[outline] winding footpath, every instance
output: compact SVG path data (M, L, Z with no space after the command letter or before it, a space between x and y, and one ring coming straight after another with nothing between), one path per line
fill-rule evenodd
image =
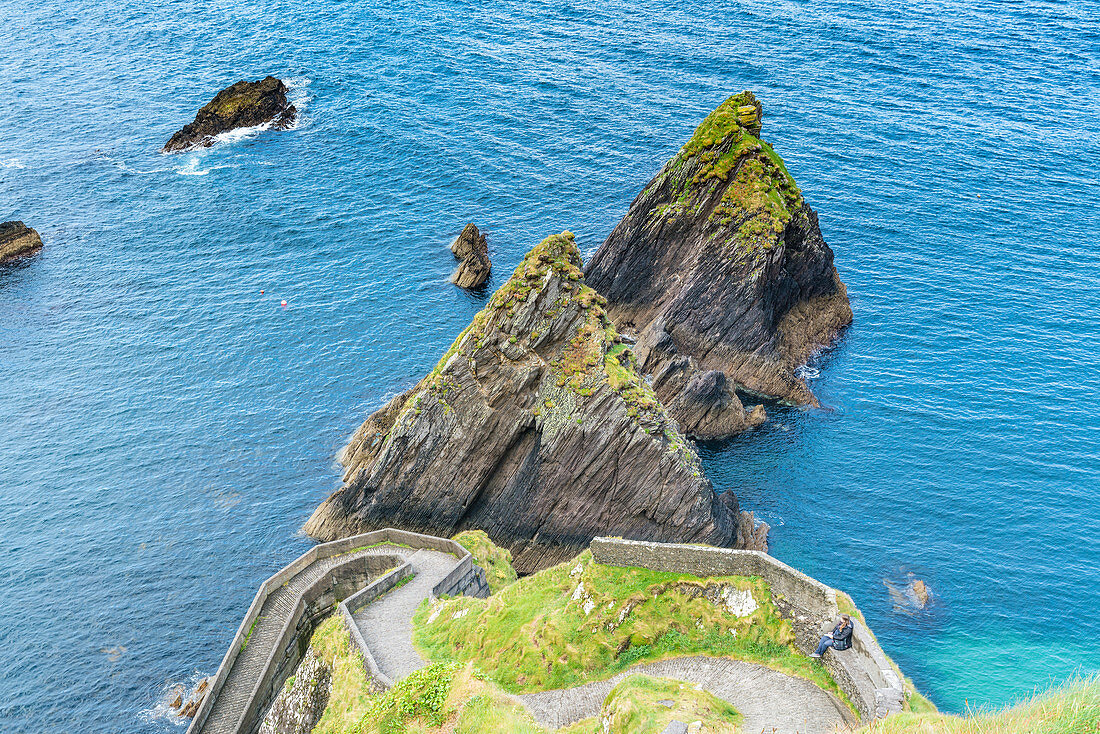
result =
M308 566L267 597L245 646L238 655L213 703L211 710L200 730L204 734L234 734L238 731L240 719L249 704L255 686L279 636L294 610L301 593L333 568L352 559L373 555L393 554L394 547L377 547L333 556L319 560Z
M428 549L421 549L408 556L414 575L411 580L364 607L353 615L357 627L381 672L395 682L427 664L414 647L412 641L412 618L419 605L430 596L434 586L450 573L458 561L453 555Z
M541 726L552 730L599 714L602 703L615 685L631 675L638 674L675 679L700 687L734 706L744 717L743 730L745 734L832 734L839 725L854 725L858 723L851 711L831 695L807 680L787 675L760 665L731 659L695 656L676 658L635 666L605 681L595 682L573 688L526 694L516 696Z

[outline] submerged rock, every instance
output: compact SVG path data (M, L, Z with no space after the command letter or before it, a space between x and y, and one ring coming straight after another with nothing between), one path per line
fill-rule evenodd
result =
M550 237L534 248L428 375L415 388L395 397L366 421L343 452L344 484L312 516L304 528L314 538L328 540L388 525L445 536L476 527L512 551L516 569L524 574L575 556L597 535L738 547L739 507L732 493L718 497L701 471L698 456L637 371L635 359L605 315L603 298L583 283L580 254L570 232Z
M488 253L486 237L482 235L474 224L468 223L451 247L452 253L462 261L451 277L451 282L463 288L475 288L483 284L490 274L491 262Z
M284 129L293 124L297 113L297 109L286 100L287 87L280 79L270 76L255 82L240 81L220 91L212 101L199 110L194 120L173 135L163 148L161 152L173 152L195 147L207 147L213 144L214 136L234 129L270 123L277 129Z
M733 389L794 404L817 404L813 394L793 371L819 349L833 341L852 316L845 289L833 264L833 253L821 236L816 213L807 205L780 157L759 137L762 106L749 91L731 97L703 121L693 136L633 201L630 210L588 263L586 281L608 299L607 313L621 330L637 334L637 356L644 372L656 377L671 368L680 376L666 388L657 390L675 418L702 438L712 429L721 434L750 424ZM713 376L702 377L718 370L729 379L725 390Z
M34 229L26 227L22 221L8 221L0 224L0 263L35 254L43 248L42 240Z

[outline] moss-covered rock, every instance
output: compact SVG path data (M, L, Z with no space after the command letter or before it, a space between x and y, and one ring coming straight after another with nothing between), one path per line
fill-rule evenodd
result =
M817 350L831 342L852 317L846 293L833 264L833 254L821 236L815 212L807 204L781 158L760 136L763 107L750 91L731 96L710 115L634 201L626 215L591 260L585 274L589 284L609 299L608 313L621 330L637 336L637 354L643 371L654 376L655 390L687 432L705 438L725 436L752 426L735 392L743 391L795 404L815 403L814 397L793 371ZM720 370L729 381L728 388L690 391L697 374Z
M196 147L207 147L212 145L215 135L235 129L271 123L274 128L286 128L293 124L297 113L296 108L287 101L285 84L275 77L269 76L256 82L240 81L220 91L212 101L199 110L194 120L175 133L163 148L163 152L174 152Z
M517 580L517 574L512 564L511 553L506 549L499 547L492 542L483 530L469 530L458 534L453 539L465 548L471 553L474 563L482 568L485 572L488 585L491 593L496 593L508 585Z
M0 263L5 262L32 255L42 250L42 241L35 230L26 226L20 221L0 222Z
M467 529L483 529L512 552L517 570L529 572L577 554L597 534L652 540L702 542L728 547L738 545L736 499L727 493L719 499L702 473L697 455L638 371L632 352L624 345L604 311L604 299L584 283L581 258L570 232L552 236L535 246L416 388L393 399L363 424L341 456L346 468L343 487L323 504L306 525L307 533L325 540L390 524L445 536Z

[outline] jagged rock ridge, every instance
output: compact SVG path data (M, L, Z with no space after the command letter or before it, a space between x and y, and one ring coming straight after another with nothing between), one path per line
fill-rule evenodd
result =
M480 528L512 551L517 570L526 573L562 561L583 550L595 534L738 547L738 506L732 494L718 496L702 473L696 453L638 373L633 355L605 315L603 298L584 284L579 253L570 232L550 237L534 248L428 375L412 389L392 399L362 425L340 457L346 468L343 486L316 510L304 529L313 537L326 540L387 525L447 536L465 529Z
M463 288L475 288L483 284L490 274L491 266L486 238L473 223L468 223L451 247L452 252L461 262L451 278L451 282Z
M706 118L676 156L671 159L633 202L630 210L591 259L586 270L586 281L609 300L607 312L622 332L637 334L636 352L643 372L653 376L655 390L687 432L705 438L728 435L751 424L734 390L796 404L816 404L815 398L794 370L837 335L853 319L846 292L834 266L833 253L821 236L816 213L809 207L780 157L760 138L762 107L751 92L744 92L731 97ZM724 380L707 371L721 371Z
M0 224L0 263L35 254L42 249L43 244L39 235L34 229L26 227L22 221L8 221Z
M163 152L173 152L196 147L208 147L213 144L215 135L235 129L270 123L277 129L284 129L292 125L298 110L286 100L287 87L282 81L272 76L254 82L240 81L220 91L212 101L199 110L194 120L175 133L163 148Z

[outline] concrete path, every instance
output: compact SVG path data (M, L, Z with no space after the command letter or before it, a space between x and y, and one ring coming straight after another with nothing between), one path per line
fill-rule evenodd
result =
M420 549L408 557L415 574L410 581L375 600L354 614L354 619L365 642L381 672L395 682L427 664L412 644L412 617L419 605L430 595L432 590L460 561L453 555L426 549Z
M248 705L254 688L261 675L279 635L294 611L301 593L337 565L359 557L374 555L395 555L393 546L382 546L321 559L308 566L267 597L245 646L233 663L222 687L215 698L209 714L201 729L202 734L234 734L239 720Z
M730 659L696 656L678 658L635 666L607 680L573 688L520 695L516 697L531 713L539 724L552 730L598 714L604 700L613 687L625 678L637 673L680 680L697 685L733 705L744 717L743 734L832 734L839 724L858 724L857 720L849 709L831 695L807 680L786 675L760 665Z

